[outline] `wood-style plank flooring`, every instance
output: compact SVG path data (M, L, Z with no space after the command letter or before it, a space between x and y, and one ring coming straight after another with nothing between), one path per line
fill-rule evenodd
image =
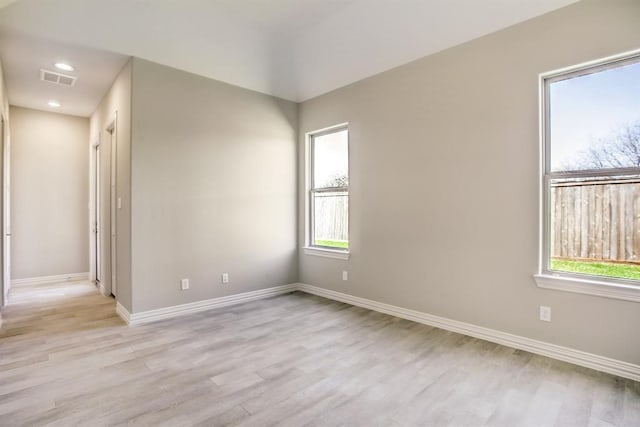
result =
M221 425L257 426L512 426L640 426L640 383L613 376L468 337L302 293L296 293L129 328L114 313L114 300L100 296L92 284L77 283L12 288L9 306L2 308L4 323L0 332L0 426L91 426L116 425L216 426Z

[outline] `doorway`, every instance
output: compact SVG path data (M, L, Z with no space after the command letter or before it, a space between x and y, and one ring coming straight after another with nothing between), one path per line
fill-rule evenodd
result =
M117 152L116 129L116 117L106 130L110 149L110 166L109 175L110 189L109 196L110 218L110 239L109 243L110 249L110 266L111 288L111 293L117 300L117 282L116 277L117 255L116 251L117 247L117 237L116 232L117 222L116 179Z
M102 290L104 281L102 274L101 249L102 245L101 220L101 190L100 192L101 182L100 178L102 168L100 167L101 161L101 148L98 140L92 147L92 179L91 185L93 192L93 200L92 205L94 218L90 221L91 225L92 240L91 245L91 255L92 263L95 267L92 279L98 288Z
M117 256L117 236L116 231L117 223L116 178L117 132L115 116L113 122L105 128L101 135L97 135L91 144L90 205L90 264L91 278L103 295L117 297L117 282L116 278Z

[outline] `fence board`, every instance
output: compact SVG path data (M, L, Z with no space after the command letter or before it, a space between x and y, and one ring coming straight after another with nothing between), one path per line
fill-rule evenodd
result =
M594 195L590 205L594 207L594 211L593 213L595 217L593 221L593 229L590 229L590 233L592 244L592 252L590 253L590 257L598 259L603 259L603 194L605 191L604 186L600 185L601 186L592 186L591 190ZM585 209L589 209L588 205Z
M610 231L611 235L610 242L610 259L618 259L618 240L619 228L618 224L619 214L619 196L618 192L610 191L610 220L611 226Z
M633 237L634 241L633 250L633 260L636 261L640 260L640 197L635 197L633 201L634 208L633 210L634 214L633 219ZM640 184L635 184L635 189L634 193L640 193Z
M611 223L610 219L611 211L610 203L611 203L610 195L610 191L607 190L606 186L601 186L603 191L602 200L602 228L601 232L602 240L602 259L610 259Z
M618 213L619 217L618 218L618 255L619 259L625 259L626 255L626 247L625 243L626 239L626 224L625 219L626 199L624 190L618 191L618 202L619 206Z
M633 226L633 207L634 207L632 190L633 192L633 185L629 185L624 189L625 205L627 208L624 212L625 234L625 238L624 242L625 246L625 260L634 260L633 245L633 233L634 235Z
M557 188L557 191L552 191L550 195L552 210L551 215L553 224L556 218L557 219L561 218L561 196L562 188ZM561 233L553 233L550 240L552 242L552 246L550 249L550 254L558 253L562 253L562 243L561 239L562 237Z

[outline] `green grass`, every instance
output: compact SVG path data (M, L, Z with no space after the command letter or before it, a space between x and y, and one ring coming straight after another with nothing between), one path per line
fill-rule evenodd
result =
M640 280L640 265L623 264L600 262L568 261L567 260L551 260L551 264L550 269L553 270L610 277Z
M339 248L343 249L347 249L349 247L347 241L322 240L316 240L314 245L322 246Z

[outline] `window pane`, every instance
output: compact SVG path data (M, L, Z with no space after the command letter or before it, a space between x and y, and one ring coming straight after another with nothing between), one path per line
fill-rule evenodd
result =
M550 206L550 252L549 269L553 270L627 279L640 279L640 176L622 177L559 179L550 180L549 188Z
M313 188L340 187L348 186L348 133L347 129L340 131L320 136L314 137L313 142Z
M348 192L323 192L321 193L313 193L313 211L314 217L313 244L315 245L339 248L348 248Z
M550 167L552 172L561 171L603 169L640 166L640 62L549 83L549 97Z

